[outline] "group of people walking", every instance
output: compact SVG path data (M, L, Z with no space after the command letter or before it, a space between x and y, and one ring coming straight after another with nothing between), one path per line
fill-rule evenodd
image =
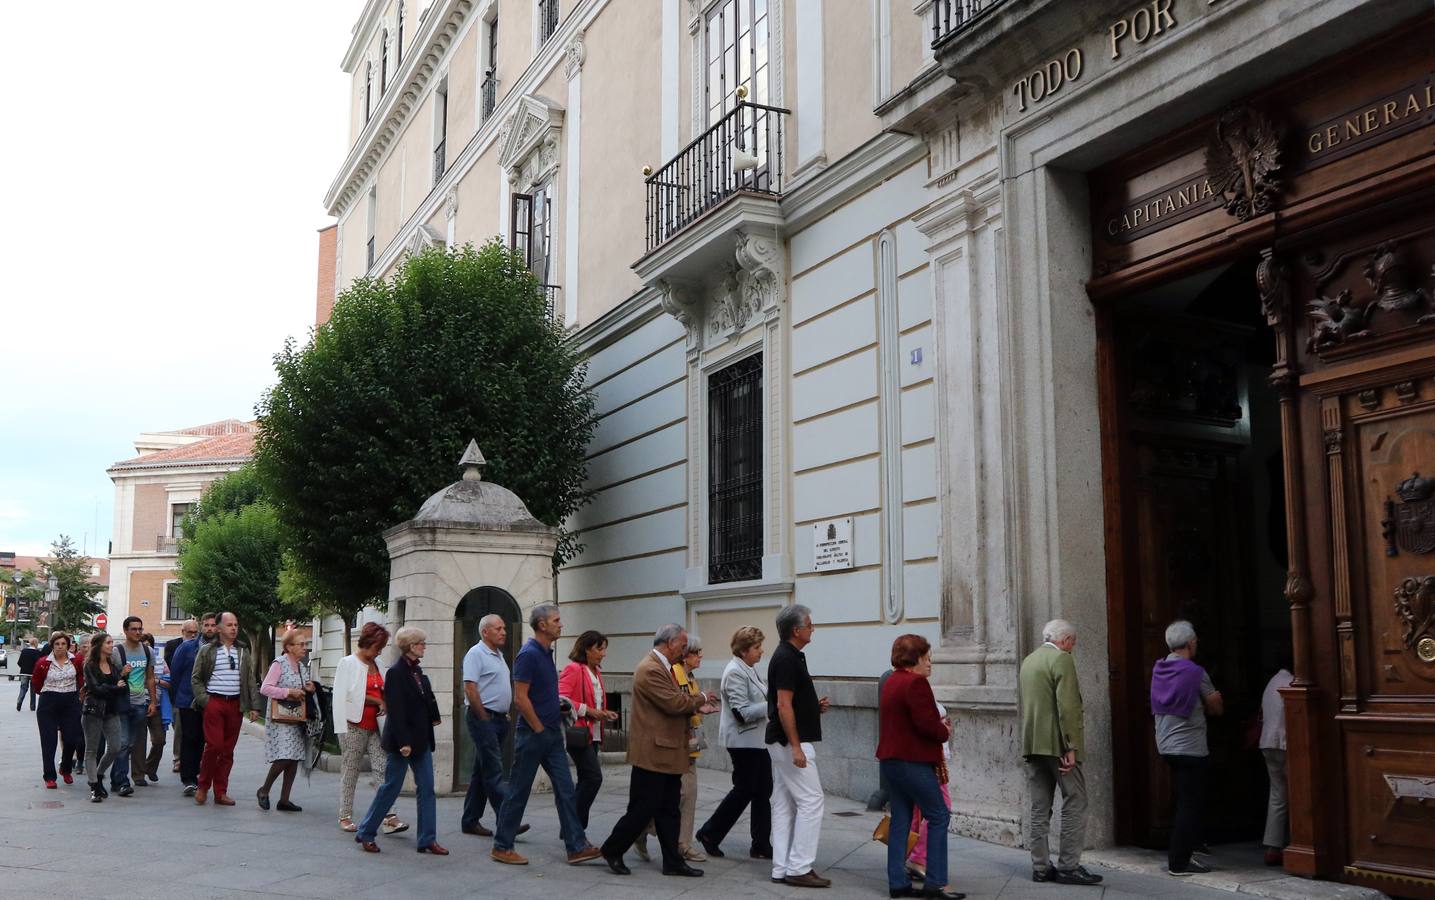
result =
M463 715L476 752L460 823L463 834L493 838L490 858L505 865L528 865L515 846L537 771L550 780L568 864L601 859L616 875L628 875L627 851L648 861L646 835L656 835L664 876L701 877L693 863L727 855L721 847L745 810L750 813L748 856L770 862L772 882L818 889L832 883L814 869L825 804L817 757L829 698L818 696L804 653L815 633L809 608L787 605L776 616L777 643L764 674L758 670L766 637L759 627L745 626L733 633L718 692L703 692L697 684L705 648L679 624L664 625L634 668L626 756L631 769L626 809L599 846L588 840L591 810L602 783L600 756L606 728L619 717L608 705L602 670L609 639L593 629L578 636L560 673L550 655L564 628L558 606L544 603L529 612L531 635L508 668L508 625L496 614L480 621L480 640L462 657ZM30 672L47 787L86 773L94 803L154 781L166 739L161 708L173 706L180 782L196 803L230 806L229 777L242 716L265 714L267 771L255 801L280 812L301 812L290 796L298 773L314 762L321 728L305 633L294 629L282 636L282 652L256 684L232 612L185 622L184 634L158 654L137 616L124 620L122 642L103 632L84 639L85 649L57 630ZM422 664L428 635L408 626L391 635L400 655L385 673L377 664L391 637L385 626L368 622L335 673L333 713L342 753L338 825L367 853L381 853L377 838L409 830L392 808L410 773L416 789L418 853L449 855L437 841L433 756L442 713ZM952 723L930 688L931 644L918 634L903 634L891 645L891 670L879 687L878 767L890 805L887 875L891 897L962 898L948 884L947 834L951 805L947 766ZM1043 627L1043 643L1023 660L1019 675L1022 745L1028 794L1033 881L1093 886L1103 880L1080 864L1085 841L1084 713L1075 664L1076 629L1059 618ZM1176 807L1167 868L1173 876L1210 871L1199 859L1207 765L1206 715L1221 715L1224 701L1195 659L1197 636L1189 622L1177 621L1165 631L1170 654L1155 664L1150 690L1157 748L1172 770ZM1284 841L1284 733L1279 698L1284 669L1266 690L1268 724L1261 741L1273 781L1266 843L1275 851ZM731 789L704 823L696 826L697 760L706 749L702 718L719 714L718 736L731 761ZM354 816L354 794L366 760L376 791L361 819ZM1059 851L1053 864L1048 835L1056 792L1063 796ZM505 772L502 749L511 723L513 738L512 766ZM491 806L493 829L480 821Z

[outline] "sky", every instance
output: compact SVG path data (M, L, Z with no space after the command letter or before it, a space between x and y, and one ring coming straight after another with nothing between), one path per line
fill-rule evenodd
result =
M321 202L347 151L348 78L339 67L363 0L299 0L280 4L81 1L14 4L6 10L6 51L0 55L0 107L6 111L0 146L0 405L0 549L39 556L61 532L94 555L105 555L113 527L113 487L105 468L135 454L133 440L144 431L170 430L233 417L248 419L273 377L272 358L290 335L303 342L314 319L318 230L330 222Z

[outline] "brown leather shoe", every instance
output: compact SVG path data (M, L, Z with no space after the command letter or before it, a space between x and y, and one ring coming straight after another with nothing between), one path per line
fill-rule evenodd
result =
M529 860L512 850L501 850L495 847L491 852L491 858L500 863L511 865L527 865Z
M360 844L361 847L364 852L373 853L377 853L382 852L376 842L363 840L361 837L356 836L355 841Z
M196 804L202 806L206 804L208 796L208 789L200 787L196 790L194 797Z
M487 828L480 823L473 826L463 826L461 830L465 834L482 837L493 837L493 831Z
M567 860L570 865L577 864L600 858L603 855L600 849L590 844L586 847L576 852L567 854Z
M783 879L784 883L794 886L814 888L825 888L830 887L831 881L816 874L815 870L809 870L808 872L798 876L788 876Z
M451 852L435 842L428 845L416 848L418 853L424 853L442 856L447 856Z
M216 805L225 806L235 806L235 801L227 795L223 794L219 794L215 796L214 801Z

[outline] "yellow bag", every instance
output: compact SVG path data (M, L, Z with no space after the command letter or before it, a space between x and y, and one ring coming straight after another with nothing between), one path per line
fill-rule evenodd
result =
M887 845L889 841L890 823L890 815L884 815L874 830L872 839ZM914 831L909 831L907 839L906 853L910 854L919 837L918 833Z

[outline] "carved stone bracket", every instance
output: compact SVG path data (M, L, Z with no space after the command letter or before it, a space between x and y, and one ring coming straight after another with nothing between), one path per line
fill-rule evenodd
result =
M665 279L660 279L655 283L660 292L660 303L664 311L683 324L688 336L688 347L690 351L701 349L701 296L686 285L673 283Z
M708 332L714 339L724 335L731 339L741 333L758 313L776 308L781 298L783 275L783 246L774 234L738 231L735 240L735 266L728 270L714 290L708 317Z
M564 65L565 77L571 81L581 70L586 60L586 47L584 39L585 33L580 29L565 50L565 60Z

